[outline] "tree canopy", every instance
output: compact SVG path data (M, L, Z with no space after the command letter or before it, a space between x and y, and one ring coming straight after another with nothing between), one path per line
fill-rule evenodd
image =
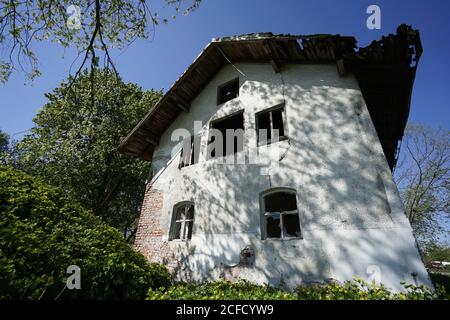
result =
M449 233L443 226L449 223L450 213L450 204L449 200L450 188L450 147L449 132L442 129L435 129L417 124L413 124L407 127L405 136L402 142L402 154L395 172L395 178L405 206L407 216L420 243L425 245L433 241L438 241L439 236L442 232Z
M0 129L0 165L3 164L5 164L11 160L10 154L10 150L9 145L10 144L9 140L9 136L4 132Z
M81 61L75 73L75 79L83 68L88 59L92 65L96 66L101 57L106 65L115 69L110 53L111 48L121 49L131 44L137 39L144 39L154 32L157 25L162 22L167 22L168 18L156 13L158 2L143 0L38 0L0 0L0 51L3 55L0 59L0 82L6 82L13 70L23 70L32 79L40 75L38 59L33 49L33 44L37 41L49 41L60 44L63 48L76 47ZM179 12L186 14L197 8L202 0L191 0L186 3L181 0L161 0L160 6L165 6L173 8L172 18L176 17Z
M147 163L118 153L117 148L120 142L160 98L161 93L152 90L145 92L136 85L122 82L121 80L111 76L111 71L96 69L94 73L95 95L91 95L92 75L85 70L76 81L76 91L68 89L71 78L46 95L48 101L38 113L34 120L35 125L31 130L16 146L17 166L26 172L41 179L47 183L60 188L70 197L103 219L106 223L125 232L132 232L142 202L148 168Z
M7 134L0 129L0 153L5 152L7 151L9 143L9 138Z
M450 248L449 246L439 245L433 242L427 246L427 249L424 258L425 262L428 263L434 261L439 261L450 262Z

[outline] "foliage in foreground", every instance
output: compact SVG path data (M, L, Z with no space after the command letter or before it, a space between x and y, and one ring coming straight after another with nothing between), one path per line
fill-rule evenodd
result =
M227 281L217 281L215 282L191 283L183 283L185 282L176 283L171 287L167 288L151 289L149 290L147 299L152 300L239 300L292 300L296 299L296 295L267 285L258 285L245 281L241 281L234 283Z
M78 205L70 201L58 189L48 186L21 172L0 164L0 299L55 299L60 294L59 299L67 298L116 299L144 298L149 287L154 288L170 285L170 276L165 268L157 264L149 265L143 256L132 249L117 230L102 223L100 219ZM64 290L67 276L66 270L69 265L78 265L81 270L81 290Z
M222 281L198 283L177 283L169 288L150 289L148 293L147 299L152 300L424 300L443 299L444 293L441 288L435 292L423 286L405 285L405 292L399 293L392 292L383 286L379 286L367 283L362 280L355 279L341 284L336 283L317 286L301 286L296 288L294 292L288 292L266 285L258 285L242 280L234 283L227 281Z
M347 281L342 284L334 283L323 286L316 286L308 287L302 286L295 289L299 299L306 300L429 300L444 299L445 292L440 288L435 291L423 285L419 286L408 284L403 284L404 290L403 292L393 292L384 286L366 282L360 279L355 279L352 281Z

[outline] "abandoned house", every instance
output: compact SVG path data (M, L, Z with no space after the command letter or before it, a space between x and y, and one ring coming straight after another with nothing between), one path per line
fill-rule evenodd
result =
M335 280L342 281L358 277L381 282L395 290L401 290L401 281L432 286L420 257L413 234L391 173L395 167L399 145L407 122L416 70L422 49L418 31L402 24L395 33L357 49L355 38L337 35L298 36L263 33L213 39L163 97L121 143L120 152L149 161L151 166L134 246L151 261L165 263L177 279L189 281L221 279L246 279L253 282L292 287L301 284ZM212 131L224 134L223 148L210 148ZM242 141L224 133L230 130L242 132ZM181 137L176 133L181 131L189 133ZM255 157L268 161L253 161Z

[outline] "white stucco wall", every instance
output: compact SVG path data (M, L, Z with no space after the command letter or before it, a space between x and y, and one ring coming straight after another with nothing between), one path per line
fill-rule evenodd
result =
M353 76L339 77L335 65L284 65L281 73L275 74L270 64L235 64L245 75L240 74L232 65L226 66L217 74L192 103L190 111L179 116L161 138L159 147L155 150L153 164L154 176L152 186L165 194L160 223L167 241L174 205L182 201L190 200L195 202L195 217L192 239L187 242L171 241L168 243L192 281L215 277L220 264L233 265L239 262L240 251L249 244L255 251L255 266L241 270L240 276L252 281L276 285L283 283L290 287L305 282L330 278L342 281L356 277L367 279L372 272L378 270L381 281L391 288L400 289L400 281L431 285L417 250L411 228L403 212L403 208L380 144L357 83ZM275 154L266 147L256 147L255 112L269 108L285 101L288 140L276 144L284 158L278 162L279 154L271 167L252 164L228 165L205 159L209 122L244 109L245 133L245 152L249 154L262 153ZM296 190L303 238L294 240L261 240L260 225L260 193L275 187L288 187ZM171 159L171 153L178 143L171 141L171 133L178 128L185 128L195 134L202 133L202 149L199 163L179 170L179 153ZM236 77L240 79L240 96L222 105L216 106L217 86ZM194 132L193 124L195 120L204 122L200 132Z

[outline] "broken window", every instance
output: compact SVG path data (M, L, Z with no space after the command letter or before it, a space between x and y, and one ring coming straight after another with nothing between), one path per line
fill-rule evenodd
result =
M239 93L239 78L236 78L218 87L217 105L222 104L235 98L238 97Z
M258 145L263 145L268 144L282 140L287 139L286 125L285 114L285 109L284 104L268 110L266 110L256 114L256 127L257 133Z
M179 205L175 206L174 213L172 228L170 240L186 240L191 239L194 215L194 203L184 203Z
M198 163L199 159L200 148L201 142L201 135L196 135L185 139L182 146L180 160L179 168L182 169L181 168L185 167Z
M297 206L296 194L292 191L277 191L264 196L264 225L265 229L263 233L263 238L277 238L281 239L292 238L297 238L301 237L300 223L299 214Z
M210 132L208 144L208 152L209 158L216 158L231 155L241 151L243 151L244 129L244 120L243 111L238 113L213 122L210 126Z

